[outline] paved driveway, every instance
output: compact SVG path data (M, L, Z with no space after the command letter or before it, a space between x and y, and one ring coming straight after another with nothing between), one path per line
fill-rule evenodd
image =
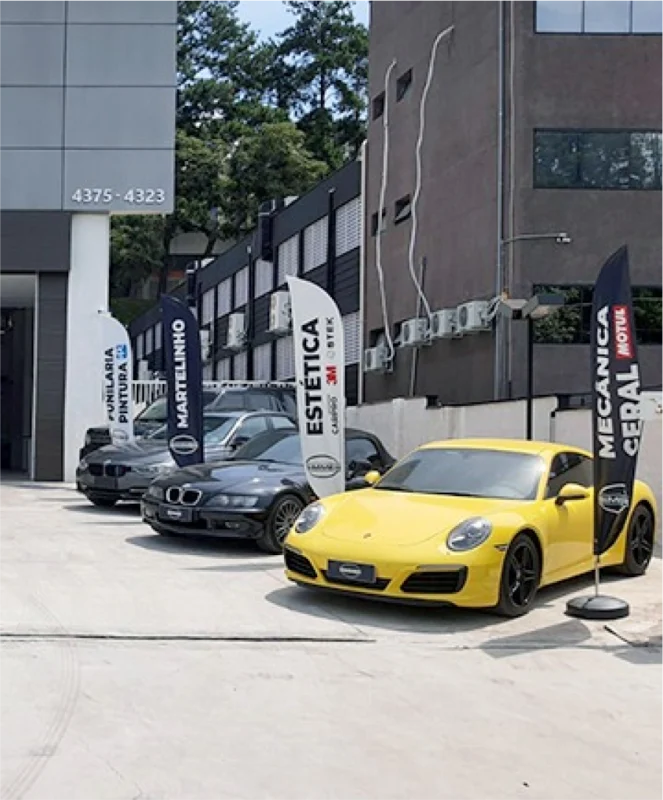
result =
M459 611L410 609L313 594L288 585L279 558L264 556L248 545L176 542L153 535L132 507L98 511L67 486L9 484L2 487L1 613L2 647L2 800L146 800L297 799L468 798L659 798L661 732L660 557L644 579L613 581L608 590L632 602L633 615L611 627L568 619L563 612L566 599L586 589L586 580L542 592L537 608L527 618L505 622L489 615Z

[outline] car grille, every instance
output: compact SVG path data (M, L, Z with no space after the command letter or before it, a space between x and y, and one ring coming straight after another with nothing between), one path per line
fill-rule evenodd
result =
M90 444L101 446L106 445L111 443L111 437L109 431L89 431L88 433L90 441Z
M379 591L384 591L390 582L390 579L386 578L376 578L375 582L369 583L338 577L329 578L327 571L323 571L323 575L326 581L331 584L335 584L359 587Z
M462 567L457 570L437 571L419 571L412 574L401 584L401 591L405 593L434 594L453 594L459 592L465 584L467 576L467 567Z
M130 471L130 467L124 465L108 464L107 465L94 463L89 465L89 471L92 476L99 477L103 476L112 477L122 477Z
M166 491L166 499L168 503L174 504L179 504L187 506L192 506L197 504L202 497L202 490L186 489L179 487L169 487Z
M304 556L291 550L286 548L284 555L286 567L291 571L305 576L311 578L316 578L317 574L315 569L309 560Z

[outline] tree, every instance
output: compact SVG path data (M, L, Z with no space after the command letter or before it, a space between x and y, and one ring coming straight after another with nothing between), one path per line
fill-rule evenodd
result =
M117 215L111 218L111 292L114 296L133 297L139 284L162 267L164 257L163 242L164 218L160 216Z
M327 173L326 164L313 158L304 145L304 134L291 122L268 123L254 133L245 135L239 142L229 162L228 189L224 205L225 235L238 237L247 233L256 223L258 208L261 202L274 198L300 194L308 190Z
M325 162L332 170L340 167L345 160L357 154L365 133L367 73L368 69L368 34L366 28L354 19L352 3L335 0L329 2L286 2L296 21L278 37L280 61L280 78L283 82L282 93L288 99L291 109L306 137L306 145L316 158Z

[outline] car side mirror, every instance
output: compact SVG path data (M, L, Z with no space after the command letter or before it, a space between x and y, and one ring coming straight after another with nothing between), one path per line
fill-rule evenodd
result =
M349 463L347 475L348 479L352 479L360 477L364 477L367 473L371 471L371 466L370 462L362 460L354 460Z
M556 505L561 506L568 502L586 499L588 498L590 494L587 488L575 483L568 483L561 488L555 500Z
M367 485L372 486L376 484L380 479L382 477L379 471L375 470L371 470L363 476L363 478Z
M249 441L249 437L237 437L232 441L231 447L233 450L237 450Z

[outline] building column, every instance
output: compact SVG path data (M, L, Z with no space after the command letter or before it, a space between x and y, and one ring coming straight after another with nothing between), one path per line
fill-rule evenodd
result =
M106 214L73 214L71 222L71 250L67 305L66 369L64 424L64 480L72 483L75 479L75 472L87 428L105 423L102 393L103 373L99 319L99 311L108 311L109 287L110 216Z

